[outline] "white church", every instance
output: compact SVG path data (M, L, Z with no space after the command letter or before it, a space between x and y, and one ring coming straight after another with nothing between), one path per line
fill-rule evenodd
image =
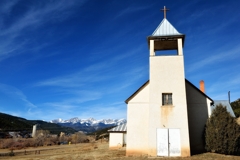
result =
M211 114L212 109L218 104L222 103L226 106L228 111L234 116L233 112L228 101L214 101L204 93L204 82L200 81L200 90L185 78L184 67L184 57L183 50L185 35L178 32L166 18L166 9L164 6L164 18L159 25L148 39L148 44L150 52L149 57L150 68L149 73L149 80L138 89L125 101L127 105L127 125L124 127L119 126L110 130L109 129L110 135L109 148L116 148L126 143L126 156L133 155L164 156L175 156L186 157L192 154L201 153L205 151L204 146L204 129L207 119ZM176 50L176 54L170 55L161 55L161 51L165 50ZM160 54L156 54L157 50Z

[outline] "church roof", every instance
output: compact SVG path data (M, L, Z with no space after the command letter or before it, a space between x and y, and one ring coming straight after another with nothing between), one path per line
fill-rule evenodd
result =
M194 88L204 96L208 98L208 99L212 101L212 105L214 102L214 100L213 100L203 92L189 81L186 79L185 78L186 83L190 84L193 88Z
M117 126L107 131L110 132L126 132L127 130L127 123L124 123L124 124Z
M149 84L149 80L146 82L135 92L126 100L125 101L126 104L128 104L128 103L134 96L138 94L138 92L140 92L145 86ZM214 103L214 100L213 100L208 96L204 93L198 88L191 83L191 82L186 79L185 78L185 82L189 84L204 96L206 97Z
M150 40L154 40L154 48L156 51L159 50L171 50L178 49L178 46L177 39L181 38L182 40L182 47L184 46L185 36L185 35L178 32L169 21L165 18L162 21L151 35L147 37L148 41L148 45L150 48Z
M125 101L126 104L139 92L149 83L149 80L146 82L138 89L126 100Z
M216 106L221 104L226 107L227 111L229 112L231 116L235 117L235 115L230 104L228 100L214 100L214 105L211 106L211 110L212 112L214 108L215 110Z
M152 34L152 36L163 36L182 35L182 34L178 32L166 18L165 17L162 21Z

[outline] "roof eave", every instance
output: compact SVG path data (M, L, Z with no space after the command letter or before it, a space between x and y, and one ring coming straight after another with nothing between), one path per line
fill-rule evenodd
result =
M110 133L126 133L128 131L107 131Z
M186 79L184 80L194 88L199 91L199 92L213 102L211 104L212 106L214 104L214 100L212 99L198 88L189 81Z
M127 105L129 101L140 91L149 83L149 80L146 82L138 89L128 98L125 100L125 102Z

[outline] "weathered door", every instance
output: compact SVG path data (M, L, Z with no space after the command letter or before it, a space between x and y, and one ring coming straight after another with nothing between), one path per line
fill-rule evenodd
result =
M169 150L168 145L168 129L157 129L157 156L168 156L168 151L169 153L168 148Z
M180 139L180 129L168 129L164 128L162 129L157 129L157 156L181 156Z
M169 152L170 156L181 156L181 152L180 141L180 129L169 129Z

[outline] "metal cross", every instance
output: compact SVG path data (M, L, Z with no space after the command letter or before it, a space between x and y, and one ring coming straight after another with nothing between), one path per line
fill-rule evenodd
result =
M164 12L164 18L166 18L166 12L170 10L168 9L164 6L164 7L165 8L160 10Z

